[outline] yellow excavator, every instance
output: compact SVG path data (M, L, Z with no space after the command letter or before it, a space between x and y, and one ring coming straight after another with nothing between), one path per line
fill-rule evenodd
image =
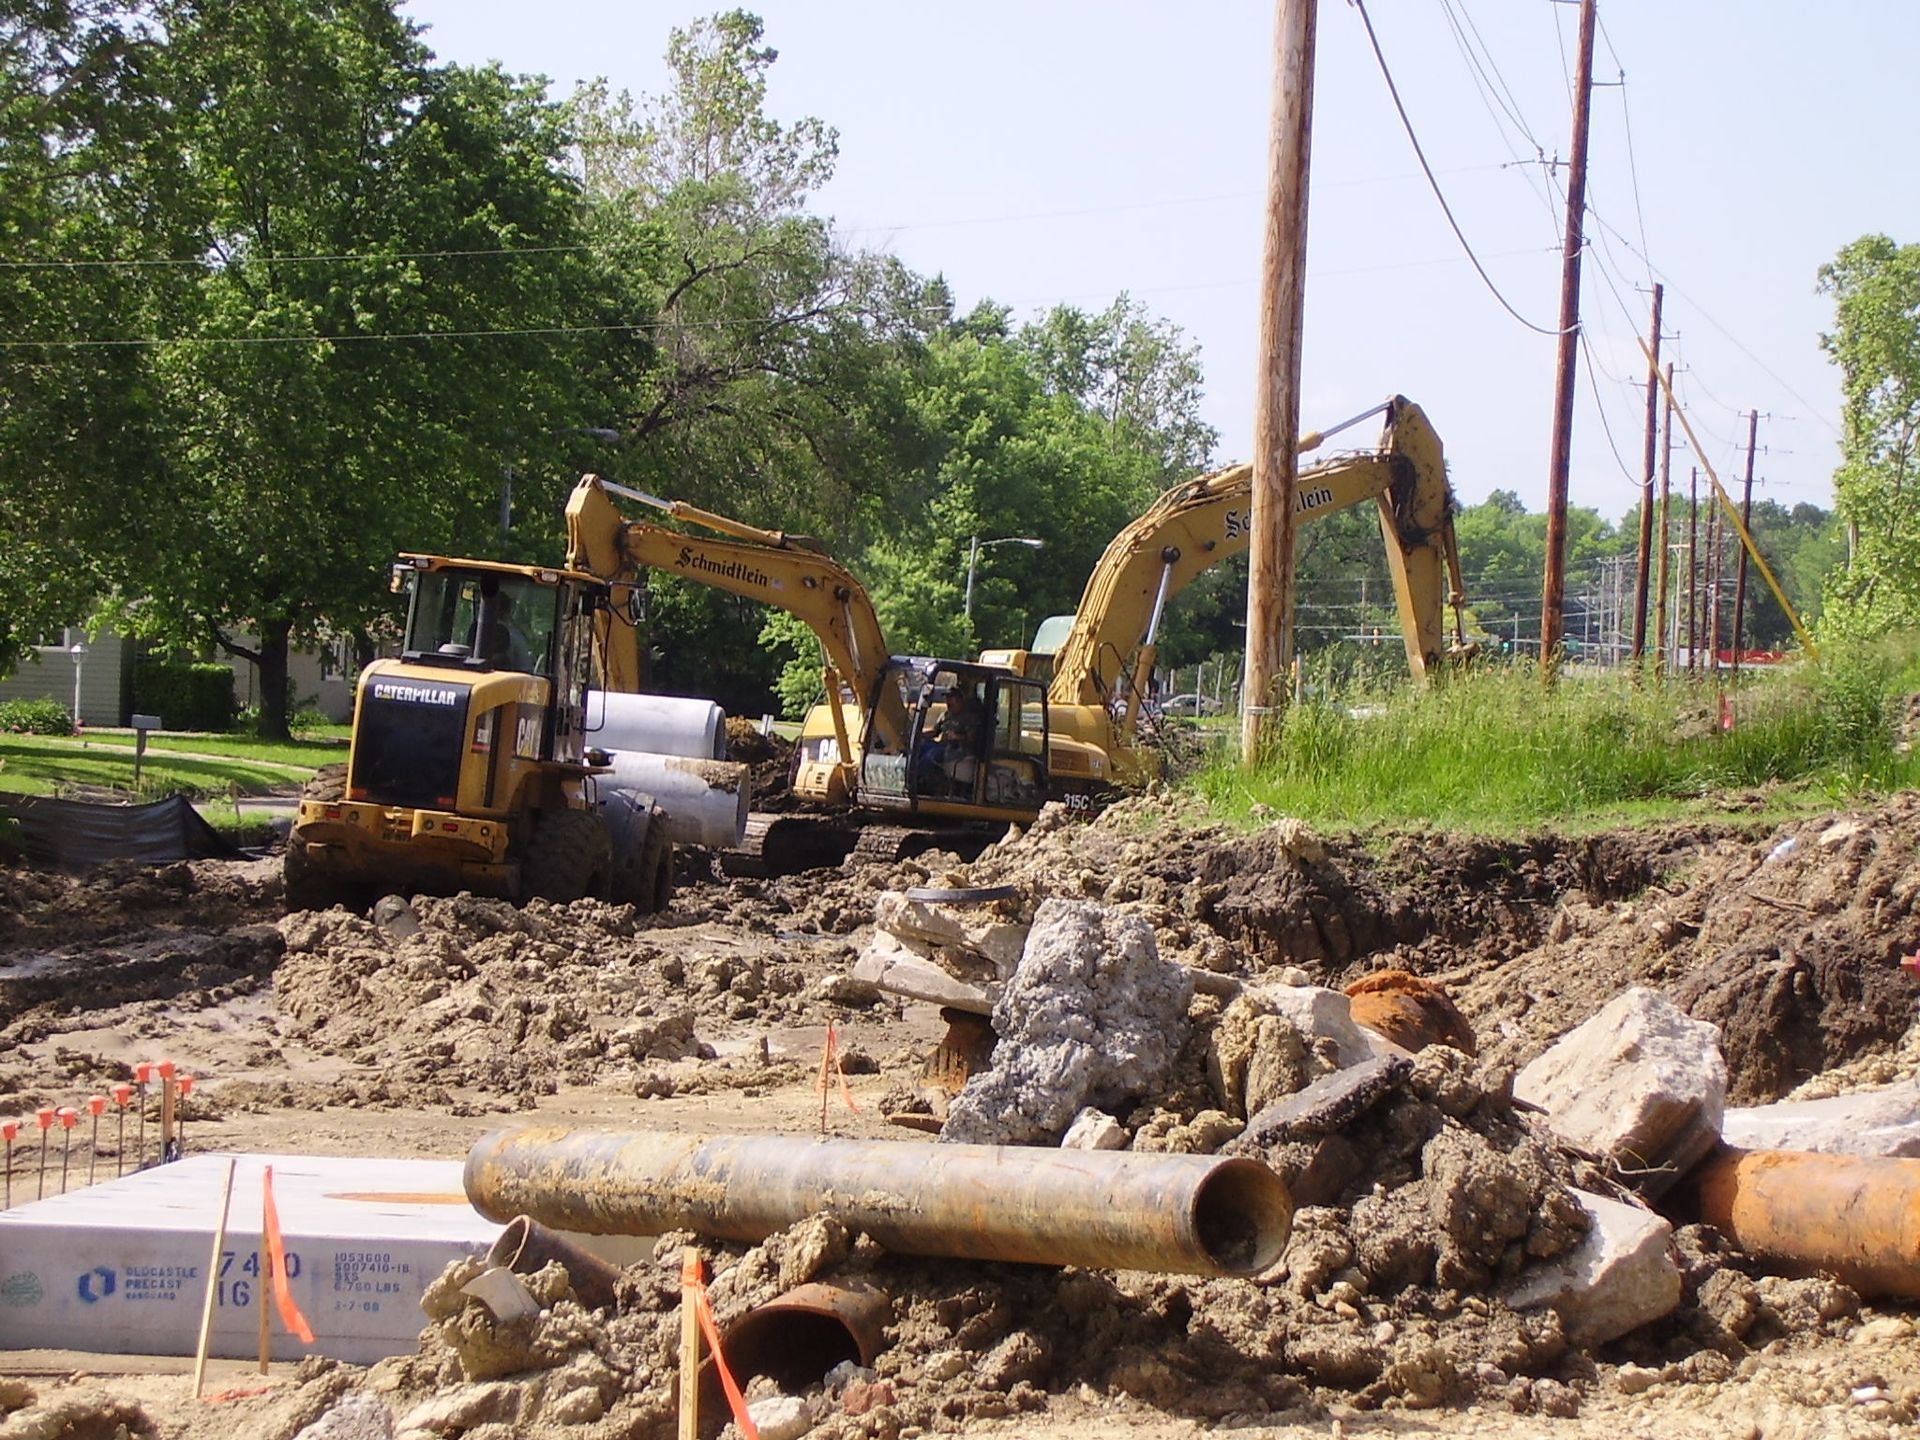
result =
M619 601L604 579L576 570L408 554L394 567L393 588L410 596L401 654L367 665L358 683L348 762L322 770L304 791L282 861L289 910L365 905L385 893L476 891L511 898L568 901L592 894L650 911L665 907L672 887L672 843L736 844L747 815L747 769L722 763L725 718L710 702L620 694L593 687L594 670L633 668L633 657L601 649L624 633L611 614Z
M870 596L860 582L810 537L756 527L677 500L663 499L588 475L575 487L567 509L570 566L607 581L616 594L636 595L643 569L673 574L787 611L806 623L823 648L825 701L809 711L797 745L792 783L795 795L821 808L811 815L750 816L743 844L729 862L737 872L779 872L842 860L853 845L872 858L895 858L931 847L975 854L1012 824L1028 823L1065 785L1093 792L1106 784L1106 756L1093 745L1050 733L1045 686L999 665L890 653ZM632 601L601 612L602 650L612 656L634 654ZM624 518L615 496L650 507L705 534ZM637 683L638 675L609 664L609 689ZM823 812L855 816L857 825L823 824Z
M1116 536L1096 564L1075 614L1046 619L1028 648L983 650L981 661L1049 682L1049 714L1053 735L1085 743L1108 757L1110 777L1117 784L1136 783L1158 772L1158 754L1138 740L1152 709L1150 686L1166 604L1201 573L1248 548L1251 528L1251 465L1241 464L1215 471L1168 490ZM1332 436L1379 413L1385 418L1376 448L1338 455L1298 470L1295 515L1304 523L1372 499L1376 501L1409 666L1417 679L1429 676L1449 657L1470 653L1463 634L1463 587L1453 522L1454 504L1440 440L1418 405L1398 395L1339 424L1300 438L1301 451L1316 449ZM1448 640L1445 611L1452 606L1454 636Z

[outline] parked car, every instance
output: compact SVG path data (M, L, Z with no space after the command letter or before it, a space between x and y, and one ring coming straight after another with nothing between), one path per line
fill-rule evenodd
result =
M1168 697L1160 702L1159 708L1162 713L1170 715L1212 715L1220 712L1223 707L1220 701L1203 694L1187 693Z

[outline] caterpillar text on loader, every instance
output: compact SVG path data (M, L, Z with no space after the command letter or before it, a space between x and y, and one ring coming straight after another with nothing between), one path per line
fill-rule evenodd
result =
M746 824L747 768L724 763L724 718L710 702L610 693L592 686L595 670L628 663L600 650L614 596L606 581L578 571L406 554L394 570L395 589L411 591L402 654L367 666L358 683L349 761L323 771L306 788L284 857L286 901L290 909L366 903L383 893L457 892L567 901L591 894L654 911L665 906L672 886L672 843L737 844Z

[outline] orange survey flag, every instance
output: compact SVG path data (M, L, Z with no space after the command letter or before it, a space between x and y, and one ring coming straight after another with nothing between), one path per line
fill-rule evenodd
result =
M719 1379L737 1428L745 1440L759 1440L758 1431L748 1411L746 1402L725 1360L720 1337L705 1287L701 1263L696 1253L689 1253L682 1263L682 1305L692 1305L712 1356Z
M313 1345L315 1337L292 1295L288 1281L285 1254L272 1187L272 1166L266 1166L264 1172L263 1223L273 1296L282 1324L305 1344Z

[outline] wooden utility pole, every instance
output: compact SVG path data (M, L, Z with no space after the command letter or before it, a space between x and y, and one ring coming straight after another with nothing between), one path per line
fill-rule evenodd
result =
M1718 665L1717 657L1720 644L1720 603L1719 586L1723 570L1720 525L1720 506L1710 502L1707 527L1706 590L1706 609L1705 623L1707 634L1706 658L1709 674L1717 679Z
M1689 520L1687 604L1688 608L1687 629L1688 671L1691 675L1698 667L1698 618L1699 604L1698 527L1698 465L1691 467Z
M1260 337L1262 372L1256 393L1245 694L1242 718L1243 763L1257 767L1287 699L1295 600L1294 514L1315 44L1318 0L1276 0L1273 87Z
M1554 415L1550 462L1542 625L1542 675L1551 682L1557 669L1563 632L1568 493L1572 420L1577 361L1580 283L1595 17L1594 0L1581 0L1571 156L1569 163Z
M1740 549L1737 564L1733 622L1733 668L1737 678L1740 665L1740 653L1744 643L1743 636L1744 606L1748 564L1748 554L1744 542ZM1747 452L1741 516L1742 528L1751 535L1751 509L1757 436L1757 411L1750 411L1749 438Z
M1647 387L1643 474L1632 652L1632 659L1638 664L1643 658L1646 638L1650 572L1650 556L1653 534L1655 472L1659 413L1659 358L1663 285L1656 283L1653 288L1650 347L1652 351Z
M1659 550L1655 608L1659 627L1656 639L1655 660L1656 677L1664 678L1668 661L1668 614L1670 561L1669 544L1670 508L1671 503L1670 478L1672 447L1672 402L1669 397L1664 405L1659 488ZM1670 361L1666 368L1667 391L1671 390L1673 366Z

